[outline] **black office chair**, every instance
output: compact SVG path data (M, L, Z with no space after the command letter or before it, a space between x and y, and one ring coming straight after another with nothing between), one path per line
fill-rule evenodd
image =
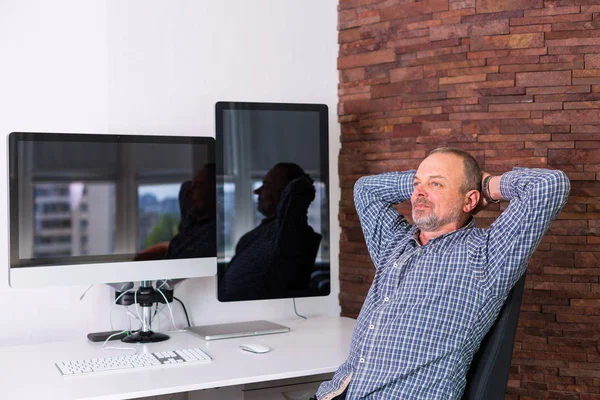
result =
M500 312L496 321L483 340L478 351L475 355L467 375L467 383L462 400L504 400L508 380L517 325L524 288L525 278L525 273L512 289Z

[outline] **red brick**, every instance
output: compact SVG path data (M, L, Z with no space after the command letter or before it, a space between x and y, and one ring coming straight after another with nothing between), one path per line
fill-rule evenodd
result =
M484 104L509 103L526 103L533 102L534 99L533 96L515 95L517 96L483 96L479 97L479 103Z
M449 77L439 79L439 84L444 85L460 83L475 82L486 81L486 74L477 74L475 75L465 75Z
M537 17L521 18L510 18L510 26L527 25L546 24L550 24L568 22L591 21L591 14L566 14L568 15L548 16Z
M509 30L510 34L534 33L545 32L552 32L552 24L543 24L541 25L533 25L515 26L511 26Z
M501 1L489 0L477 0L476 5L477 13L490 13L502 11L507 11L528 9L539 8L543 8L544 4L543 0L505 0Z
M499 20L494 20L482 22L472 22L469 27L469 36L497 35L506 34L510 33L509 23L508 19L497 19Z
M600 69L585 69L581 70L573 70L573 76L574 78L585 77L596 77L600 76Z
M579 149L571 150L553 149L549 151L549 161L552 163L591 163L600 160L600 149ZM600 110L596 110L596 111L600 112Z
M502 81L484 81L478 82L460 83L452 85L444 85L444 88L451 88L453 85L456 90L474 90L478 89L501 88L513 88L514 84L514 80L506 80Z
M599 21L583 21L579 22L574 22L556 23L552 24L552 31L575 30L597 29L600 25Z
M529 95L558 94L567 93L590 93L590 86L586 85L582 85L580 86L561 86L539 87L526 88L526 93Z
M579 67L583 66L583 63L542 63L538 64L528 64L508 65L500 67L500 72L526 72L541 71L564 70L568 70Z
M583 140L581 141L577 141L576 149L577 148L600 148L600 141L593 140L587 141ZM600 129L598 129L598 130L600 134Z
M551 125L571 124L575 125L586 124L593 124L598 122L600 117L600 110L566 110L568 111L554 112L549 112L544 115L544 124Z
M421 80L409 81L392 83L392 84L374 86L372 90L372 96L375 98L381 97L400 96L406 94L434 92L438 92L438 79L425 79Z
M363 80L365 77L365 72L364 68L360 67L359 68L347 69L340 71L342 82L346 82Z
M565 46L563 47L549 47L547 50L549 55L573 54L583 54L596 53L600 53L600 46Z
M451 10L469 8L474 8L477 1L473 0L465 0L453 1L451 0L449 4L450 11Z
M571 31L560 31L550 32L545 35L546 40L562 39L577 38L593 38L600 37L600 31L596 30L573 30Z
M562 109L562 103L521 103L519 104L491 104L489 107L489 111L493 112L494 111L512 111L535 110L558 110Z
M544 37L542 33L530 33L528 34L502 35L500 36L489 36L473 37L471 40L471 50L475 51L478 50L490 50L511 49L515 49L537 47L544 47Z
M580 38L576 37L574 38L560 39L550 40L546 40L546 47L560 47L581 46L596 46L600 45L600 37L588 37Z
M416 66L414 67L410 67L393 69L389 71L390 81L391 82L415 80L423 79L423 66Z
M575 14L579 13L580 9L579 6L569 6L565 7L558 7L546 8L530 10L524 10L524 16L527 17L548 16L552 15Z
M600 252L579 252L575 254L575 266L577 267L596 268L600 267Z
M435 12L431 15L433 19L440 19L442 22L442 24L458 24L461 20L462 17L469 16L475 14L475 8L468 8L466 9L459 9L444 11Z
M460 25L444 25L430 28L430 40L436 41L441 40L456 38L469 37L469 26L465 24Z
M596 108L600 108L600 101L587 101L583 102L568 102L564 103L564 108L565 110L570 109L581 109Z
M500 65L521 64L525 64L536 63L540 60L538 56L532 55L534 56L518 56L510 57L506 56L498 58L487 58L487 65ZM470 55L476 53L469 53L469 57ZM483 52L476 52L479 53L485 53Z
M350 8L354 8L360 6L377 2L379 0L340 0L339 2L339 6L340 10L342 10Z
M516 112L499 112L477 113L462 113L450 114L450 121L461 120L497 119L510 119L529 118L529 111L520 111Z
M338 68L341 69L357 67L378 64L395 61L396 57L395 53L393 49L387 49L383 50L360 54L346 56L338 58Z
M551 72L522 72L516 74L516 86L546 86L567 85L571 85L571 71L553 71Z
M486 67L477 67L467 68L453 69L447 70L447 75L452 77L453 76L469 75L476 74L489 74L498 72L498 66L488 66Z
M548 56L541 56L540 58L540 62L543 63L576 63L583 62L583 55L552 55Z
M480 90L479 89L479 93L483 96L497 96L518 95L525 95L525 88L515 87L505 87L503 88L488 88Z
M381 21L392 20L418 15L429 14L438 11L448 10L448 0L424 0L424 1L406 4L402 4L397 6L384 8L380 12L380 17Z
M586 54L585 57L585 68L600 68L600 54Z
M459 53L468 53L469 45L461 45L459 46L447 47L434 49L424 50L419 50L416 55L418 60L419 59L437 57L448 55L453 55Z
M348 29L340 31L338 35L338 42L339 44L352 42L357 41L361 39L360 29L359 28L355 28L353 29Z

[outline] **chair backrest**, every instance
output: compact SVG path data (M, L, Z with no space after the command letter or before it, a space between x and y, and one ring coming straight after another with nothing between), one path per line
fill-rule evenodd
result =
M512 289L500 312L496 321L483 340L478 351L475 355L467 375L467 383L462 400L504 400L508 380L520 307L524 289L525 273Z

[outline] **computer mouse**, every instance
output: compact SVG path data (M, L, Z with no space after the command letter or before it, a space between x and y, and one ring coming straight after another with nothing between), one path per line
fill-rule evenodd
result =
M253 353L258 354L266 353L270 351L271 350L268 346L260 344L246 344L242 345L239 345L240 349Z

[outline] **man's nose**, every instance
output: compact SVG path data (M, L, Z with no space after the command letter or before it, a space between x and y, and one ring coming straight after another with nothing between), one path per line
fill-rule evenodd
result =
M253 193L259 195L263 187L262 186L258 188L253 191Z
M420 185L414 188L414 195L418 197L427 197L428 194L426 189L422 186Z

